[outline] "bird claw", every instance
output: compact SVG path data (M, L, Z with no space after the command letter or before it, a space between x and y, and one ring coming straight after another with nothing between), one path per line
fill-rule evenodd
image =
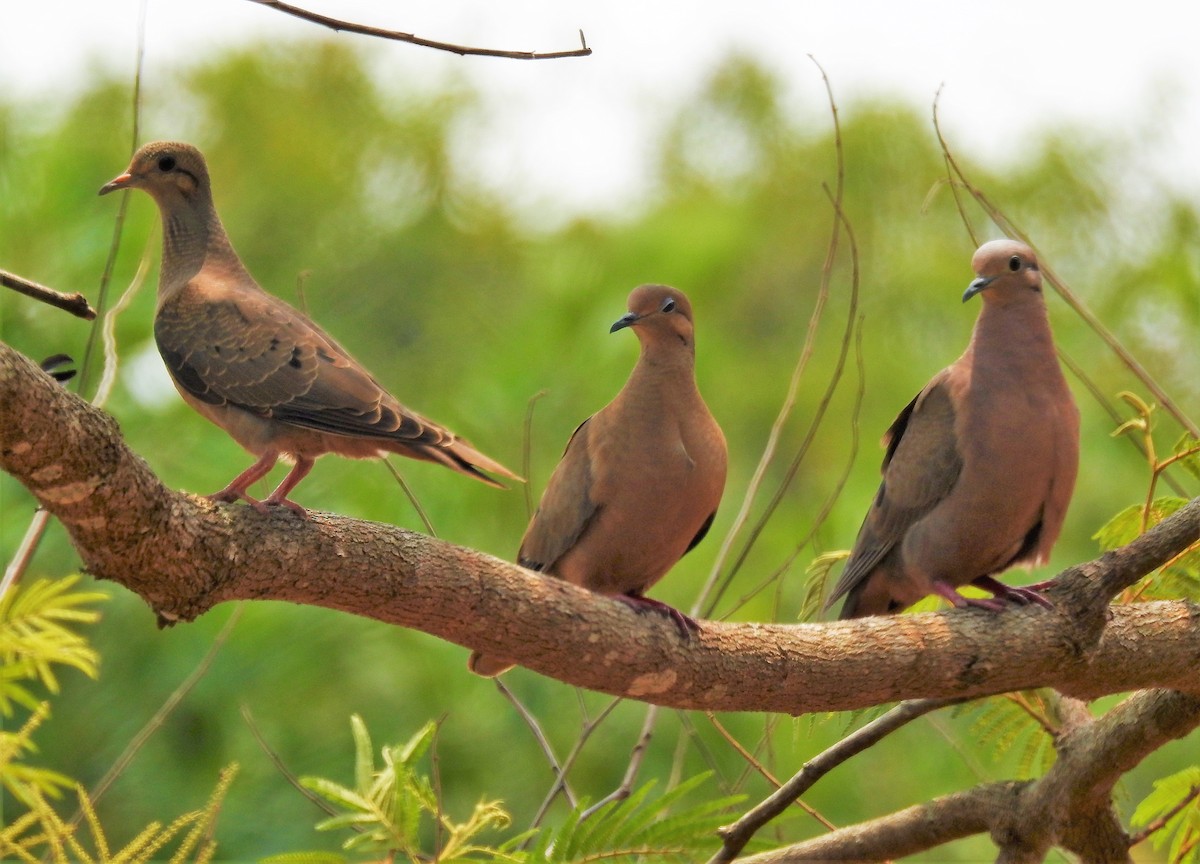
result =
M973 607L985 609L994 612L1002 611L1005 605L1003 601L997 599L969 598L962 595L949 584L940 581L934 583L934 593L950 602L954 607L960 609Z
M254 498L243 491L230 486L215 493L205 496L208 500L219 503L235 503L239 500L243 500L259 513L265 515L269 512L265 503Z
M651 611L655 611L668 617L675 625L684 641L690 641L692 634L700 632L700 627L696 620L670 605L658 600L637 594L614 595L616 599L641 614Z
M1041 590L1050 583L1045 582L1023 587L1008 586L989 576L984 576L973 581L975 585L991 592L999 599L1025 605L1035 604L1048 609L1054 608L1052 602L1042 595Z
M273 495L261 502L268 507L284 507L290 510L303 520L307 520L308 516L306 509L297 503L286 498L275 499Z

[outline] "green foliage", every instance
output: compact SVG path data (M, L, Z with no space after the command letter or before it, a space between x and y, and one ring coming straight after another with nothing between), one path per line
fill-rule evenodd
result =
M479 802L465 822L457 823L445 812L429 777L419 772L417 764L433 746L437 732L436 723L427 723L403 745L382 747L383 766L376 767L369 733L361 717L353 714L351 721L355 750L355 782L352 788L324 778L306 776L300 783L342 811L315 826L321 831L349 829L354 832L342 845L347 851L385 852L389 858L399 854L413 861L426 860L422 848L426 839L423 832L430 820L435 824L437 850L433 858L446 864L471 861L510 860L509 856L475 843L475 836L490 828L505 829L511 823L507 812L496 802Z
M1133 825L1156 829L1149 835L1155 851L1168 850L1162 861L1172 864L1196 864L1200 859L1200 766L1193 765L1167 777L1155 781L1153 790L1137 807L1132 818Z
M1126 597L1144 599L1200 599L1200 545L1194 545L1158 570L1148 574L1127 593ZM1156 498L1147 509L1141 505L1132 505L1120 511L1093 536L1102 550L1108 551L1125 545L1187 504L1187 499L1172 496Z
M811 561L806 570L806 582L799 615L799 620L808 621L815 619L823 611L829 578L836 565L850 557L849 549L820 554Z
M37 752L32 737L33 733L49 715L49 702L42 702L19 730L14 732L0 730L0 784L20 802L31 807L39 796L59 797L61 789L71 786L73 781L62 773L48 769L25 764L19 760L26 754ZM8 667L0 667L1 672Z
M1056 712L1058 697L1052 690L1035 690L1001 695L967 705L958 710L974 715L970 736L983 749L998 755L1013 753L1017 759L1017 777L1030 778L1044 775L1054 762L1056 757L1053 732L1057 729Z
M235 763L223 771L204 808L181 815L165 826L157 822L151 823L122 848L114 850L97 814L94 802L82 786L76 786L78 802L91 842L87 845L79 835L77 820L65 821L36 790L30 808L0 831L0 855L33 864L44 859L59 864L145 864L161 860L165 848L179 837L178 845L168 860L172 864L191 862L206 864L212 860L217 844L212 838L220 808L237 771Z
M342 811L315 826L322 831L348 829L354 833L341 845L347 851L405 857L409 861L435 860L444 863L489 861L570 864L595 860L616 861L642 858L693 860L714 842L716 830L730 809L745 796L721 796L683 807L680 802L704 783L709 774L695 776L655 799L649 797L655 781L648 782L623 800L609 801L592 811L583 801L556 827L524 831L496 846L483 845L476 838L487 829L506 830L512 821L498 801L480 801L466 822L456 823L443 810L438 790L417 764L435 744L437 724L427 723L403 745L382 747L382 766L376 766L370 736L360 716L350 717L355 747L355 784L351 788L324 778L304 777L300 783ZM306 851L265 858L261 864L323 864L344 859Z
M39 579L29 584L14 584L0 603L0 709L5 716L12 716L15 702L33 710L39 703L24 682L36 680L52 693L59 692L59 683L53 669L56 664L75 668L92 678L97 676L98 657L85 638L65 625L97 622L99 613L83 607L106 600L107 596L99 592L71 591L80 579L75 575L56 580Z
M649 798L656 781L649 781L622 801L610 801L585 818L586 802L574 809L557 829L542 830L519 861L558 864L595 861L649 860L654 861L672 860L694 861L713 849L718 827L728 819L728 811L746 796L717 797L671 811L690 793L701 787L711 774L705 773L692 777L656 798Z

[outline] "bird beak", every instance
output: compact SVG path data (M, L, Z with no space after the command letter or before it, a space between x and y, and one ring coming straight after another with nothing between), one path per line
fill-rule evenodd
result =
M630 312L614 322L610 329L610 333L626 328L636 323L642 317L635 313Z
M133 179L132 173L127 172L118 176L100 188L98 195L105 195L115 190L129 188Z
M985 277L980 277L971 282L961 298L964 303L990 286L996 277L983 278Z

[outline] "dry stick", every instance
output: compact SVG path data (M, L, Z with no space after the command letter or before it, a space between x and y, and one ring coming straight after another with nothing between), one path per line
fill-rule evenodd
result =
M1136 377L1142 382L1168 413L1186 430L1194 437L1200 438L1200 428L1183 412L1150 374L1086 305L1047 265L1043 264L1041 268L1047 280L1072 309L1101 339ZM1028 236L996 205L979 189L970 182L954 157L940 129L936 96L933 106L933 124L938 141L949 164L966 189L997 226L1009 236L1017 238L1032 246Z
M270 745L253 718L249 705L242 704L240 709L243 718L260 748L287 782L303 796L330 816L338 814L336 808L315 793L303 786L294 773L290 771L279 756ZM360 833L364 830L361 826L351 825L354 830Z
M0 284L34 299L68 312L73 315L90 321L96 318L96 312L81 293L66 294L29 280L5 270L0 269Z
M580 817L579 822L586 820L607 804L628 798L646 755L660 708L656 705L651 705L648 710L641 731L631 752L631 757L620 785L606 796L584 810Z
M781 782L745 748L718 720L712 712L704 712L706 716L718 732L747 762L749 767L756 771L777 789L781 788ZM798 799L793 802L829 830L835 830L837 826L822 815L814 807Z
M419 500L398 469L392 464L387 456L382 456L381 460L385 465L409 500L430 536L434 537L438 536L425 510Z
M799 384L813 350L816 333L828 298L832 269L838 249L842 221L836 213L822 268L822 277L803 346L790 380L787 393L770 431L767 442L743 499L743 503L721 546L708 578L690 612L694 617L707 602L706 617L711 615L725 587L717 588L717 596L710 600L735 539L749 519L749 511L760 489L767 469L774 458L783 426L793 411ZM836 159L836 199L839 211L844 187L844 154L837 106L828 77L816 59L809 55L821 73L827 92L832 117ZM723 579L727 586L743 562L794 474L793 470L785 478L774 500L756 526L738 559ZM800 452L793 464L797 465L806 450L803 444ZM810 429L810 439L820 421L818 417Z
M542 728L536 718L506 685L499 677L493 679L496 686L504 697L512 704L529 728L556 776L556 788L560 785L569 805L573 808L577 806L577 800L573 792L567 783L561 766Z
M732 825L722 827L718 832L724 841L722 847L707 864L726 864L735 858L759 829L780 814L827 773L847 760L877 743L892 732L924 714L965 701L961 698L910 700L903 702L846 737L806 763L801 770L775 792L745 814Z
M522 458L522 473L526 480L523 486L523 495L527 513L527 519L532 519L534 508L532 493L532 458L531 454L532 440L532 427L533 415L536 403L548 394L549 390L543 389L529 397L523 425Z
M565 784L565 776L571 769L587 741L598 726L610 715L617 705L625 700L619 697L614 699L592 720L587 721L581 730L580 735L572 749L562 763L562 771L559 779L552 787L536 813L529 830L539 827L551 804Z
M862 350L862 316L857 320L856 351L856 367L859 374L854 407L852 414L852 439L849 457L842 474L807 532L784 563L753 588L739 598L733 609L721 617L726 619L751 599L781 578L812 539L828 517L845 487L857 455L860 442L860 416L865 393L865 368ZM859 264L856 241L851 225L839 207L837 212L846 230L851 250L852 269L851 284L851 298L846 331L843 338L842 353L833 379L822 399L808 439L803 444L797 460L801 458L831 399L844 367L846 342L855 331L854 315L857 309L860 283Z
M218 653L231 635L243 612L244 604L239 602L199 663L181 684L173 691L150 719L138 732L113 764L92 789L89 794L93 803L98 802L134 759L142 747L162 725L183 700L209 671ZM77 824L81 813L76 812L71 824Z
M463 56L470 55L529 60L540 60L590 56L593 51L587 47L582 30L579 31L581 47L573 50L543 53L470 47L422 38L410 33L383 29L332 18L276 0L250 0L255 3L331 29L338 32L347 32L407 43L453 53Z

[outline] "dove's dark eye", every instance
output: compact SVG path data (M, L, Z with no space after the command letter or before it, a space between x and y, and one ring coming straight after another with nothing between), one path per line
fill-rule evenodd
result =
M158 159L157 165L160 170L164 172L169 172L175 169L177 163L174 156L164 155Z
M1008 264L1010 271L1016 272L1016 271L1020 270L1022 262L1020 256L1014 255L1009 260Z
M667 298L662 304L661 311L667 313L674 311L676 304L674 298Z

